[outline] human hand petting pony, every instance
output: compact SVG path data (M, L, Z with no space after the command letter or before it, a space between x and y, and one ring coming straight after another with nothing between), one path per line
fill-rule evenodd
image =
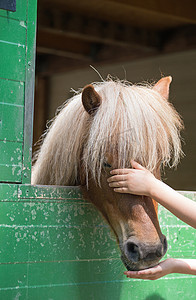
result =
M110 174L114 176L108 178L109 186L114 188L114 191L120 193L129 193L139 195L143 195L150 196L151 192L152 189L156 180L155 176L149 171L138 163L133 160L131 160L131 164L133 168L133 169L115 169L110 172Z
M133 169L115 169L110 172L112 176L108 180L109 186L114 189L114 192L121 193L129 193L139 195L144 195L150 197L158 202L180 219L184 222L195 228L196 228L196 203L180 194L161 181L155 178L155 176L149 171L138 163L132 160L131 162ZM149 269L137 271L127 271L123 273L128 276L126 277L133 278L154 280L171 273L180 273L196 275L196 260L192 259L178 259L170 258L161 262L157 265Z

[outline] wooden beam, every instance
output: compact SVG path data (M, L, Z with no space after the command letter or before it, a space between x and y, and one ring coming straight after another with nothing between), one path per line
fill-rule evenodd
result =
M49 76L55 73L63 72L67 72L75 69L87 67L91 64L96 67L100 65L113 63L115 60L115 63L122 63L122 65L124 61L132 61L138 59L154 56L161 53L171 53L181 51L186 51L192 49L196 49L196 26L190 25L177 29L165 31L162 37L163 42L163 47L161 52L157 50L153 52L142 51L142 49L137 51L128 47L108 46L104 46L100 51L96 60L92 62L82 59L82 60L77 59L77 60L72 57L65 56L49 55L46 56L38 55L37 64L37 73L41 74L45 76Z
M82 60L90 60L90 55L91 47L90 43L88 43L81 41L80 42L76 39L69 37L65 38L59 31L54 31L42 28L39 28L37 36L37 52L40 53L51 54L64 57L68 57L77 59Z
M145 0L106 0L109 2L126 6L135 10L142 11L145 13L153 12L151 13L157 14L161 16L167 16L178 21L182 21L188 23L196 24L196 1L194 0L188 0L184 1L174 0L167 1L159 0L143 1Z
M58 50L54 48L56 47L51 48L39 46L37 46L37 53L41 54L45 54L57 56L62 57L70 58L83 61L91 61L90 58L91 57L87 57L81 54L76 54L70 51L62 50Z
M79 41L84 41L88 43L95 43L107 45L125 47L129 47L136 50L141 49L148 52L153 51L159 46L159 39L160 33L152 31L141 30L132 28L126 27L121 30L114 25L110 24L109 28L105 28L105 35L100 33L92 34L88 31L84 32L67 30L61 30L49 27L39 26L39 30L38 34L43 36L43 34L47 35L51 35L59 36L61 41L66 40L69 42L69 38ZM39 37L38 41L38 45L40 48L40 43L44 43L42 42ZM113 27L114 32L113 37L110 35Z
M60 56L40 55L38 53L37 62L37 73L43 76L50 76L56 73L64 73L83 68L90 68L91 63L95 68L107 64L118 63L122 63L122 66L125 61L132 61L143 58L157 55L159 51L155 52L142 52L142 50L138 51L131 51L127 48L117 47L104 47L100 52L96 61L89 62L82 60L76 60L71 58L61 57Z
M133 60L163 53L173 52L195 48L195 25L183 26L176 29L176 24L184 23L170 21L168 17L175 18L176 14L180 12L182 7L180 2L179 12L172 15L173 1L171 7L171 12L165 0L163 3L155 0L148 1L149 7L145 1L127 0L107 0L108 7L121 8L121 12L127 12L128 17L131 11L135 12L135 18L143 15L147 20L155 14L155 18L151 21L160 20L169 21L170 25L163 30L155 30L148 28L136 27L126 24L122 24L117 21L112 21L104 20L97 16L95 18L73 12L59 9L59 2L45 8L41 7L38 11L38 24L37 51L40 58L38 67L39 73L45 76L49 76L54 73L70 71L79 67L86 67L90 64L103 64L115 62L122 62L128 60ZM175 23L175 26L170 28L171 22Z
M140 50L149 52L154 51L158 48L160 48L160 34L158 31L133 27L128 25L125 25L114 22L109 22L105 21L82 16L81 15L59 11L58 8L52 10L48 8L47 10L40 9L38 16L38 36L37 41L39 48L48 48L44 45L48 43L48 39L53 38L60 39L60 42L54 43L56 50L58 50L59 55L66 56L66 52L71 52L67 49L75 40L75 44L79 42L78 46L81 47L81 42L86 45L90 49L92 44L109 45L113 46L128 47L133 50L137 51ZM65 54L61 53L65 50ZM61 48L59 49L59 43ZM63 45L64 43L64 47L62 50ZM84 53L80 51L80 53Z
M170 52L183 51L187 51L192 49L196 49L196 26L194 25L189 25L191 26L187 26L179 28L174 30L166 31L164 35L165 35L165 40L163 50L166 53Z

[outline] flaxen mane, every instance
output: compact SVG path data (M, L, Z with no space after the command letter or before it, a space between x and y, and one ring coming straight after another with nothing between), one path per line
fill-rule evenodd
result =
M79 169L82 163L86 173L86 176L90 172L94 179L99 182L102 169L108 151L117 155L118 167L130 167L130 159L134 159L153 172L158 164L174 166L178 163L181 153L181 145L179 132L182 127L181 119L171 104L150 86L138 86L118 81L109 80L102 83L97 83L93 84L94 88L98 92L102 99L102 103L93 116L88 114L83 107L80 93L69 100L62 109L54 120L47 133L37 157L37 160L33 168L32 183L37 184L74 185L80 184L79 173Z

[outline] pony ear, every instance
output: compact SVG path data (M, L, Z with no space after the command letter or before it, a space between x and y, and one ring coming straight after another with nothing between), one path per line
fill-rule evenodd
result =
M97 109L100 105L102 100L99 94L97 93L92 85L89 85L85 86L82 92L82 102L84 107L87 112L91 115L96 112Z
M168 100L169 96L169 90L170 84L172 81L172 77L170 76L166 77L165 77L161 79L154 85L153 89L160 93L162 97Z

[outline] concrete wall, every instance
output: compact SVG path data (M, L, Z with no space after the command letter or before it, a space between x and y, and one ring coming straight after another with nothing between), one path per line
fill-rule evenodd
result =
M185 141L183 148L186 156L182 160L176 171L168 171L163 176L164 181L176 189L183 190L196 190L196 181L195 177L196 173L195 169L196 163L196 82L196 51L190 51L186 52L159 56L133 62L126 62L119 64L105 65L102 67L98 67L98 70L104 79L108 73L121 79L126 79L134 83L149 80L156 80L160 79L161 75L171 75L173 78L173 82L171 88L170 100L174 105L183 118L185 125L185 130L183 133L183 137ZM50 97L48 105L49 113L48 117L49 119L53 117L57 107L61 105L65 100L72 96L70 92L71 88L76 89L81 88L85 85L94 81L100 81L99 77L95 71L88 67L89 68L58 75L51 76L50 87Z

